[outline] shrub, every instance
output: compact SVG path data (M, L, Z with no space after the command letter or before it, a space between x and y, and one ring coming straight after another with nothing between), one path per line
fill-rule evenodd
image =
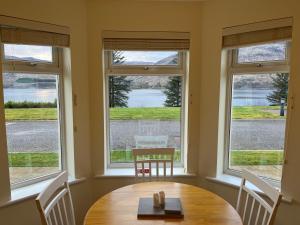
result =
M57 99L55 99L54 102L33 102L27 101L19 102L9 101L5 103L5 108L56 108L57 106Z

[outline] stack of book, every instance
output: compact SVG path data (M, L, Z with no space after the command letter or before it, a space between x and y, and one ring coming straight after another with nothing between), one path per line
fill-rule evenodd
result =
M153 204L153 199L151 198L141 198L140 197L137 217L140 218L150 218L148 219L155 218L184 218L181 202L179 198L167 198L166 197L164 206L160 207L154 207Z

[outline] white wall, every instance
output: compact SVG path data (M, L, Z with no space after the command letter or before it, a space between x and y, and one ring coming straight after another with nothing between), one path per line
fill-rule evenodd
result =
M289 130L287 155L288 163L284 168L283 191L294 198L294 203L290 205L283 203L280 207L276 225L300 225L300 180L296 174L300 169L298 145L300 146L298 135L300 131L300 102L299 98L300 70L298 60L300 56L300 7L297 0L211 0L204 2L192 2L101 0L76 1L68 0L42 1L34 0L23 2L15 0L1 0L0 14L70 26L71 31L72 75L73 91L78 95L78 105L75 109L75 115L74 122L78 128L75 137L75 155L76 173L80 176L87 176L90 180L73 186L77 217L81 222L88 206L100 196L116 188L136 181L129 178L101 178L93 179L93 175L103 173L104 167L104 139L103 128L104 124L102 54L101 31L106 30L159 31L184 31L191 32L190 90L191 100L189 108L189 172L199 172L199 178L178 178L176 181L193 184L198 184L217 193L233 204L236 198L236 189L207 181L205 176L214 176L216 172L217 148L218 138L221 48L221 30L225 27L276 18L294 16L294 25L291 70L291 82L295 99L295 108L291 114ZM6 221L5 225L25 224L32 225L38 224L37 212L33 200L29 200L6 208L0 208L0 215L1 221Z

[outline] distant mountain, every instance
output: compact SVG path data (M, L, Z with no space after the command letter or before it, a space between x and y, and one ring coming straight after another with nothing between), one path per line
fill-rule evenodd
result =
M168 81L168 77L166 76L129 76L128 79L132 81L131 84L131 88L134 89L142 89L151 88L160 89L164 87L167 83Z
M273 89L272 79L270 75L269 74L251 75L250 74L248 75L234 76L234 81L233 86L234 84L234 89L243 89L247 90L254 89Z
M151 65L176 65L178 62L178 58L177 54L175 54L170 56L169 56L160 60L156 62L140 61L127 61L123 64L128 65L146 65L144 66ZM120 64L122 64L121 62Z
M155 65L176 65L178 62L178 55L176 54L169 56L156 62Z
M19 88L25 88L32 87L32 85L46 86L49 87L49 86L54 87L56 86L56 79L52 76L54 75L43 75L43 78L39 77L36 76L38 75L31 74L11 73L3 73L3 84L4 88L8 88L12 87Z
M151 88L155 88L159 89L164 88L168 81L168 76L131 76L127 78L132 81L131 83L131 87L132 89ZM177 53L173 55L169 56L158 61L154 63L150 62L130 62L130 65L172 65L177 64L178 60Z
M268 76L263 76L244 75L242 76L235 76L234 87L237 89L249 89L253 88L260 89L272 89L272 79ZM168 81L168 76L127 76L132 82L130 87L134 89L149 88L164 88ZM276 46L272 45L266 45L266 47L254 49L252 47L251 52L247 51L239 51L239 60L242 62L246 62L250 60L249 56L254 55L260 59L273 57L275 55L281 56L286 53L284 51L280 45ZM177 54L174 54L158 61L154 63L152 62L136 62L132 61L127 63L127 65L173 65L178 63L178 59ZM10 87L14 85L16 80L29 76L24 74L12 73L4 73L4 87ZM27 57L21 58L10 56L5 59L12 60L19 60L35 62L45 62L47 61L37 59L32 57ZM17 85L26 85L21 82ZM51 77L48 78L51 79Z
M241 62L254 62L265 61L266 59L271 60L277 60L284 59L285 57L285 49L284 45L280 44L273 44L271 45L265 45L257 47L253 46L253 47L246 48L242 48L239 50L238 57L238 61Z
M9 56L5 56L5 59L8 60L19 61L34 62L40 63L43 62L48 62L50 61L38 59L33 57L23 57Z

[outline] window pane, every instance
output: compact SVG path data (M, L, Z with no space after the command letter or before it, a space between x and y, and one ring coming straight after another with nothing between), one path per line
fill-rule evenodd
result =
M266 44L260 45L255 45L255 46L239 48L238 51L238 63L246 63L274 61L281 61L286 60L286 42L279 42L277 43Z
M3 73L6 130L9 160L10 177L11 185L35 178L47 175L60 171L61 163L60 154L61 156L60 134L59 130L60 126L58 114L59 108L57 103L58 97L58 76L54 75L20 74L18 73Z
M284 147L286 118L286 113L289 73L277 73L275 74L233 75L232 103L232 113L230 137L229 168L236 170L248 169L258 175L278 180L281 180Z
M131 153L132 148L174 147L176 151L175 158L176 162L181 162L181 150L182 146L181 139L181 89L182 81L181 76L109 76L109 103L110 107L109 118L109 141L110 163L129 162L134 162Z
M46 62L48 63L53 61L52 58L52 47L48 46L25 45L14 44L4 44L4 56L6 60L20 61L37 62Z
M178 52L176 51L113 51L112 54L113 60L113 64L118 65L178 65Z

